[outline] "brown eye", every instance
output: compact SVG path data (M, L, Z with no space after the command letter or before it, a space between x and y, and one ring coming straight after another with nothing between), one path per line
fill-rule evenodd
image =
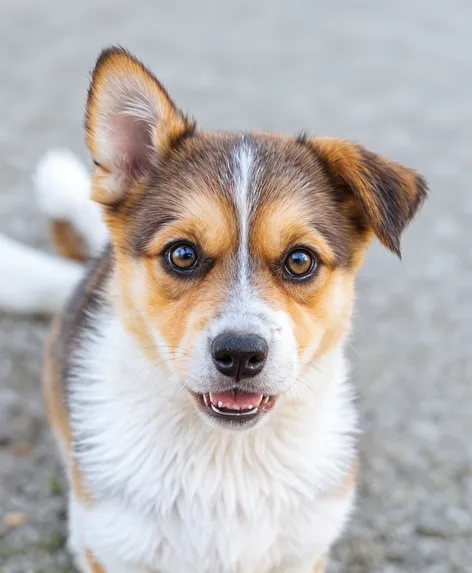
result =
M194 247L189 244L180 244L169 249L167 256L170 265L179 271L187 271L192 270L196 266L198 258L197 257L197 253Z
M316 262L315 258L308 250L302 249L293 249L288 255L283 266L288 274L293 277L302 278L308 275L315 268Z

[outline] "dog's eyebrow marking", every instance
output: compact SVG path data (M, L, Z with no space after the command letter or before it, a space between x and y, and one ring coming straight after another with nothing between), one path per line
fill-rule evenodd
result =
M177 220L177 217L171 214L163 214L160 216L148 216L143 222L140 217L136 219L136 223L133 224L131 228L131 253L136 256L147 254L153 243L153 240L161 229L167 225Z
M235 191L234 198L239 220L239 235L240 233L238 252L238 278L241 286L247 286L248 282L249 266L248 238L249 230L249 222L251 211L250 185L254 166L254 151L247 139L243 136L237 145L233 152L234 164Z

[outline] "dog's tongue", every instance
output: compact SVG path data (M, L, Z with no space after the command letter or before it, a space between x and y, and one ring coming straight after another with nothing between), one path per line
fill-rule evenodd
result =
M245 410L259 407L263 396L260 394L254 394L237 391L228 391L230 392L210 393L210 402L216 407L231 410Z

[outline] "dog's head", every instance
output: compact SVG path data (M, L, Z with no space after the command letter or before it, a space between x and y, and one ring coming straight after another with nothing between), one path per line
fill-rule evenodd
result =
M250 427L270 411L280 395L288 392L306 369L341 344L349 329L353 294L353 280L370 239L375 235L388 249L400 254L400 235L426 195L425 181L415 173L349 142L332 138L298 139L256 134L201 133L174 105L164 88L142 64L120 48L102 53L94 71L88 101L86 125L88 147L94 161L93 198L103 205L104 217L110 232L116 265L118 304L123 322L152 361L176 364L175 372L206 419L222 425Z

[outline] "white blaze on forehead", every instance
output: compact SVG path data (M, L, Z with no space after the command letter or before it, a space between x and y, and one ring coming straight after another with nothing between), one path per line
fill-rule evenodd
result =
M234 197L239 223L239 232L240 236L239 240L238 257L238 276L241 283L246 284L248 279L249 265L248 239L249 227L249 220L251 208L250 186L253 173L254 161L254 151L250 144L247 140L242 139L237 145L234 151L234 170L235 188Z

